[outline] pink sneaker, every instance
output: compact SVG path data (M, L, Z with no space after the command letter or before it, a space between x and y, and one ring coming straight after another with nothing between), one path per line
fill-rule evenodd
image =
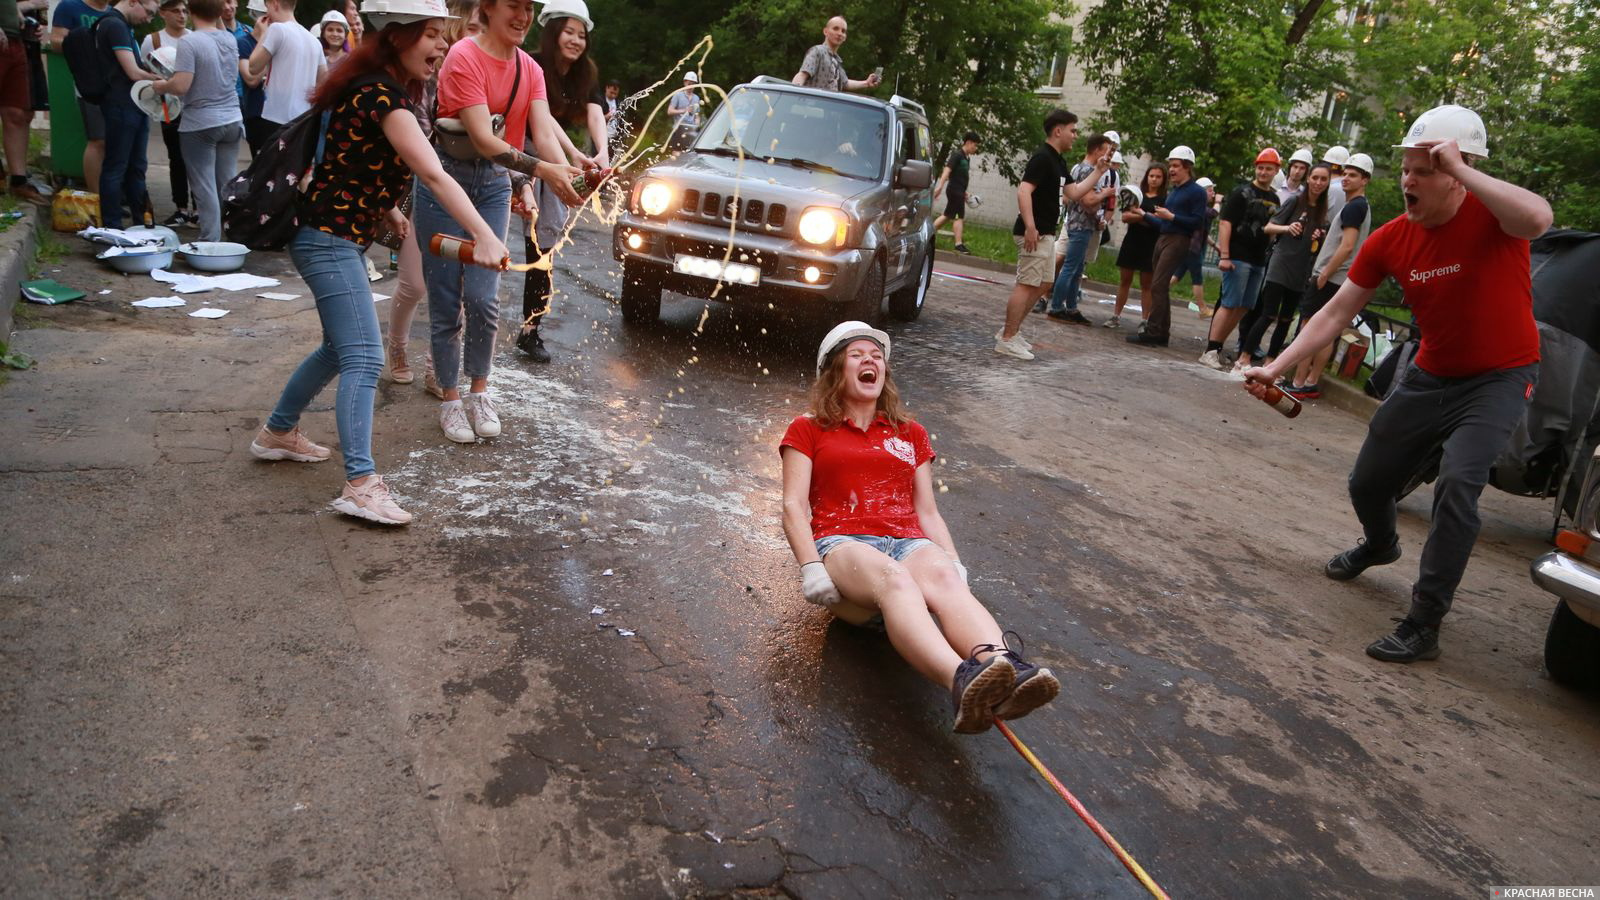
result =
M340 513L387 525L404 525L410 522L413 516L399 507L380 476L373 475L363 484L358 486L347 482L340 497L332 502L332 507Z
M315 443L304 436L298 426L284 434L278 434L263 426L251 444L250 449L255 458L271 461L287 460L312 463L324 461L331 457L331 450Z

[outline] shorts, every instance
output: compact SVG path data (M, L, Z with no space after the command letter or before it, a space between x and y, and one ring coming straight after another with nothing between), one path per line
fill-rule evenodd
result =
M1302 324L1308 321L1324 308L1338 290L1341 285L1331 281L1322 288L1316 288L1314 279L1308 281L1307 289L1302 298L1299 307Z
M818 539L814 542L820 556L824 559L829 553L846 543L857 542L865 544L883 553L897 562L903 562L911 555L926 546L934 545L932 541L926 538L899 538L883 536L861 535L833 535Z
M1189 273L1193 286L1204 286L1204 270L1203 266L1204 254L1203 250L1191 252L1177 272L1176 277L1181 278L1184 273Z
M1013 235L1018 257L1015 283L1023 286L1036 287L1053 283L1055 277L1054 266L1054 250L1055 234L1040 234L1035 250L1030 253L1024 249L1024 237L1020 235Z
M0 50L0 107L32 111L32 94L30 83L29 62L24 44L20 37L7 36L5 50Z
M83 100L80 96L77 100L83 122L85 137L86 141L104 141L106 137L105 124L100 106Z
M948 190L947 195L947 201L943 216L949 219L963 219L966 201L966 192L962 191Z

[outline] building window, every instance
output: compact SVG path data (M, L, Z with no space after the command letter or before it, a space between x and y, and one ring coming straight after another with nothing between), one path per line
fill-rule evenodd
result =
M1053 54L1050 60L1040 67L1035 73L1036 92L1054 94L1060 94L1064 86L1067 71L1068 55L1064 49Z

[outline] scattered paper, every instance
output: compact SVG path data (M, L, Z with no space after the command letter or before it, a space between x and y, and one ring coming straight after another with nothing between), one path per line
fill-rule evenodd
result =
M196 310L188 315L192 317L211 319L215 319L220 318L228 314L229 310L212 307L206 307Z
M164 243L166 234L152 230L131 234L124 230L91 226L78 232L79 236L91 241L125 247Z
M107 295L112 293L112 289L103 289L98 292L99 295Z
M149 297L133 302L132 306L143 308L164 308L181 307L186 305L186 301L176 296L166 297Z
M590 615L602 615L606 612L605 608L598 606L594 606L591 610Z
M240 272L211 276L203 276L172 272L158 268L150 273L151 277L158 281L170 284L173 290L179 293L192 293L211 290L238 291L277 286L281 284L280 280Z
M281 301L286 301L298 299L301 295L290 293L266 292L255 295L260 298Z
M608 568L602 572L602 576L607 577L613 576L613 570Z
M389 299L392 296L375 292L372 294L374 303Z
M617 630L618 635L624 637L630 637L635 636L635 632L628 629L619 627Z

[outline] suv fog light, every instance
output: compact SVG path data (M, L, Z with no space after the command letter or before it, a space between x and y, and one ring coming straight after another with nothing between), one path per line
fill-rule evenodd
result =
M818 282L821 274L819 268L815 266L807 266L804 270L803 277L806 282L814 284Z
M642 237L639 233L635 232L628 235L626 242L629 248L636 251L642 248L644 242Z

